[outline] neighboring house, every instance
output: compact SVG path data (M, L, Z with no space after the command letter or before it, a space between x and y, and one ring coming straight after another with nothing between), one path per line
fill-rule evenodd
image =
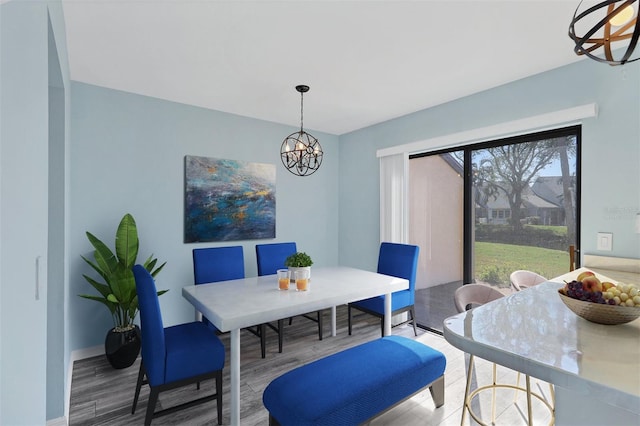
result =
M524 218L540 218L538 219L531 219L527 221L536 223L534 224L547 225L565 225L564 215L564 209L562 205L558 205L543 198L536 194L533 188L527 188L526 193L522 196L525 213Z
M522 196L522 207L523 213L521 217L528 222L544 225L565 225L565 213L563 203L563 190L561 176L538 177L532 186L524 190ZM482 191L476 201L476 218L480 223L499 224L508 224L512 214L509 202L504 192L499 190L495 195L486 196ZM571 189L574 205L575 203L575 177L572 176Z
M563 191L562 178L561 176L544 176L542 177L538 177L532 186L532 191L541 198L551 203L556 205L563 210L564 195ZM570 176L569 188L572 200L572 205L576 205L576 176Z

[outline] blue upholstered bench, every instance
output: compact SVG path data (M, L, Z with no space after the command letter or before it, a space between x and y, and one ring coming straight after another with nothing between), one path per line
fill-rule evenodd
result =
M334 354L297 368L275 379L268 385L263 394L263 402L269 413L269 425L352 425L359 424L379 415L428 386L436 407L444 405L444 374L446 359L442 353L414 340L398 336L387 336Z

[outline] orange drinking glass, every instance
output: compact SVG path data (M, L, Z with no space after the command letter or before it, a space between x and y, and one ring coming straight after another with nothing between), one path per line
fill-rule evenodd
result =
M296 282L296 290L299 291L307 291L309 287L309 270L307 269L296 270L295 280Z
M287 290L289 289L290 279L290 273L288 269L278 269L277 272L279 290Z

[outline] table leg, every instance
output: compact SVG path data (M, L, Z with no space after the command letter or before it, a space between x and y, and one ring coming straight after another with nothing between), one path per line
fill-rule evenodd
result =
M240 425L240 329L231 329L230 354L230 398L231 420L231 425Z
M336 330L336 306L332 306L331 309L331 314L332 318L331 323L331 334L334 338L335 337L337 333Z
M385 296L384 309L385 314L384 317L384 336L388 336L391 335L391 297L392 297L391 293L387 293Z

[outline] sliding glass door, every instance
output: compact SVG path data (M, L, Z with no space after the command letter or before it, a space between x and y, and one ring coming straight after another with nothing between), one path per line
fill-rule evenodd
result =
M551 279L570 270L569 245L579 247L579 180L580 126L567 128L470 145L460 148L410 156L409 166L409 241L421 247L416 299L418 324L441 332L443 319L456 313L453 303L453 291L464 283L482 283L496 287L508 294L511 290L509 276L514 270L527 269Z
M410 161L409 174L409 243L420 246L420 251L416 287L416 311L417 323L430 328L439 324L452 313L454 291L463 283L463 208L464 202L463 151L418 157ZM442 303L443 299L450 303Z
M471 150L471 189L473 197L473 282L481 282L505 289L510 287L509 275L516 269L530 270L550 279L569 271L569 245L577 246L577 168L578 136L575 131L561 134L554 132L525 136L504 141L497 141L498 145Z

